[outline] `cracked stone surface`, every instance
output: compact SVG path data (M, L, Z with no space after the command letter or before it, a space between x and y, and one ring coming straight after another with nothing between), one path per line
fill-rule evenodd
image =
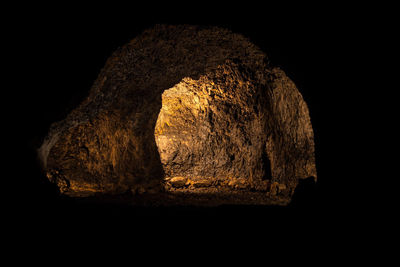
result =
M280 194L284 197L290 197L299 180L311 177L317 178L315 162L313 131L307 106L295 85L282 70L271 65L264 53L243 36L220 28L181 25L177 26L159 25L146 31L113 53L106 63L93 85L87 98L62 121L53 124L38 153L49 180L57 184L63 193L120 193L128 191L139 193L149 192L153 193L165 190L209 190L213 192L222 191L226 188L262 192L268 195Z

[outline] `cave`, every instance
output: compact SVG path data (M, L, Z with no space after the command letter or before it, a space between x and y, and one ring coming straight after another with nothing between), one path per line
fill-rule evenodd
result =
M78 197L105 194L113 196L128 192L133 195L149 199L150 203L168 203L166 196L175 196L175 203L194 203L199 205L224 203L287 204L301 179L317 179L314 150L314 136L307 105L293 81L280 69L269 62L267 55L245 37L222 28L184 25L158 25L147 30L113 53L104 66L85 100L61 121L53 123L38 152L42 167L48 179L57 186L62 194Z

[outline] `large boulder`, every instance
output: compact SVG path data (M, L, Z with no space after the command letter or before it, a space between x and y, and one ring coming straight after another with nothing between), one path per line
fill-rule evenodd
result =
M222 185L237 180L253 190L265 190L270 184L278 184L290 194L301 179L316 176L313 133L307 106L295 85L281 70L270 65L265 54L243 36L224 29L214 27L208 28L184 25L176 26L159 25L146 31L113 53L101 71L87 98L62 121L54 123L38 152L43 167L49 179L58 185L62 192L123 192L129 190L140 192L159 190L165 177L186 177L192 181L208 179L213 180L213 184Z

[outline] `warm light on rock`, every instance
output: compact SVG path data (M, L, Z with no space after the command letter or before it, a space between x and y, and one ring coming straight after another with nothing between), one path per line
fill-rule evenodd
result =
M219 28L204 28L192 26L170 26L160 25L145 32L117 51L109 58L94 84L87 99L67 116L65 120L53 124L39 151L40 159L50 181L55 182L64 193L89 193L98 192L119 193L130 191L135 193L156 192L163 190L193 192L212 192L216 194L225 190L237 190L257 192L264 196L290 198L300 178L317 177L315 165L313 131L306 103L294 84L283 71L268 64L267 56L244 37Z

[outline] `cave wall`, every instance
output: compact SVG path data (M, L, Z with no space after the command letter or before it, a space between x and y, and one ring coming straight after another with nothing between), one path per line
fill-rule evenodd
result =
M295 188L298 183L298 179L313 177L316 181L317 175L315 160L314 135L307 105L294 83L285 74L280 68L273 68L269 75L268 81L269 87L267 91L268 98L267 113L268 114L267 121L268 135L266 146L266 150L271 164L272 180L286 185L290 188Z
M165 173L190 172L194 175L234 176L257 182L265 179L265 153L271 164L272 180L292 186L296 184L297 179L316 176L312 130L307 107L296 87L283 72L269 65L266 55L244 37L224 29L182 25L178 26L159 25L146 31L118 50L108 59L85 100L62 121L53 124L38 153L49 179L58 185L62 191L121 192L128 190L139 192L160 190ZM190 171L173 167L164 171L154 136L156 123L162 106L162 95L164 91L183 83L208 103L200 128L203 136L196 148L201 153L219 155L218 161L209 162L192 158L193 167ZM225 150L219 151L220 144L229 144Z
M245 178L250 181L254 177L265 177L263 163L261 159L266 140L265 125L266 94L261 94L263 88L239 71L237 64L228 61L223 65L219 66L216 71L202 76L196 80L186 78L171 89L165 91L163 95L163 105L156 127L156 138L160 152L162 162L167 176L182 176L202 179L207 177L211 179L223 180L235 178Z

